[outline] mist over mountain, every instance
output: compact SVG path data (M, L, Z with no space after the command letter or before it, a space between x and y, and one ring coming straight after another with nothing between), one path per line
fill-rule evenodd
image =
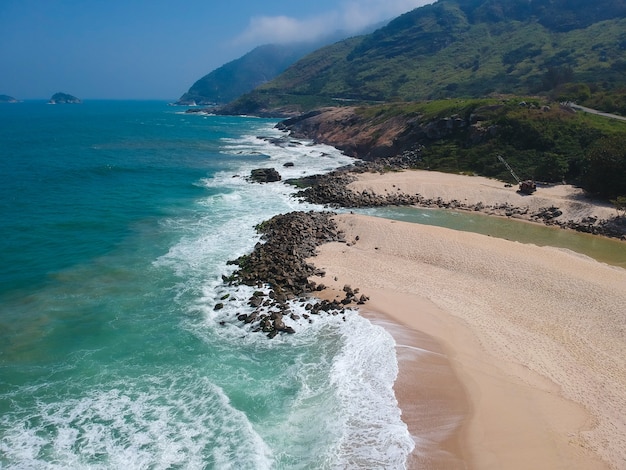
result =
M554 0L440 0L402 15L370 34L338 42L318 50L298 61L273 80L260 86L251 93L243 96L224 111L235 113L250 113L280 110L293 114L313 107L346 101L412 101L456 97L474 97L498 94L527 94L550 93L569 84L580 84L597 89L612 90L626 86L626 0L600 0L595 2Z
M203 105L226 104L274 78L304 56L326 45L345 38L348 33L342 31L338 31L331 35L327 35L316 41L299 42L290 44L269 44L258 46L243 56L228 63L212 71L195 82L186 93L182 95L176 104L187 105ZM377 24L360 31L359 34L373 31L382 25Z
M216 69L196 81L185 94L183 94L177 104L186 105L194 104L203 105L222 104L230 102L241 95L274 78L297 60L318 47L309 44L287 45L278 45L270 44L257 47L243 56Z

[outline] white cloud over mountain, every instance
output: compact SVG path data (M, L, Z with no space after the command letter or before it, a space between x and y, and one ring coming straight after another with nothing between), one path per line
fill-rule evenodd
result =
M251 18L248 27L234 41L239 44L281 43L293 41L307 41L316 39L339 30L350 32L356 32L374 23L389 19L416 8L432 2L434 0L346 0L338 4L336 9L313 17L303 18L297 18L286 16L260 16Z

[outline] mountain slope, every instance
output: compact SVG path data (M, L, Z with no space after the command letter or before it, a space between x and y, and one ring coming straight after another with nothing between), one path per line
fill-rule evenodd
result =
M185 105L194 104L225 104L263 84L274 78L302 57L322 47L343 39L348 36L348 32L339 30L313 41L288 44L270 44L259 46L241 57L221 66L196 81L188 91L182 95L177 104ZM370 33L382 25L379 23L360 30L358 34Z
M229 102L243 94L268 81L275 77L300 58L316 48L311 45L274 45L270 44L257 47L243 56L218 68L196 81L186 93L179 99L178 104L221 104Z
M626 0L599 0L595 2L552 0L442 0L402 15L373 33L320 49L297 62L275 79L259 87L229 109L234 112L248 112L246 106L269 110L292 104L306 111L309 103L326 104L332 99L370 101L415 100L455 97L481 96L498 93L517 94L532 94L551 91L568 82L590 83L608 89L626 86Z

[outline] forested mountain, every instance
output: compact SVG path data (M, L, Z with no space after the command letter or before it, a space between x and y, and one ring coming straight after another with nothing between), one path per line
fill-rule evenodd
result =
M277 76L298 60L311 52L342 39L349 34L345 31L337 31L315 41L301 42L289 44L270 44L259 46L243 56L228 63L212 71L195 82L187 92L181 96L177 104L186 105L195 104L202 105L225 104L269 81ZM358 34L374 31L381 24L361 30Z
M196 81L186 93L179 99L178 104L197 104L201 105L210 104L222 104L227 103L275 77L296 61L317 47L310 45L275 45L271 44L257 47L243 56L218 68Z
M293 112L347 100L364 101L405 101L457 97L475 97L499 94L541 94L566 92L586 98L594 91L615 90L626 86L626 0L600 0L593 2L577 0L440 0L435 3L416 9L397 18L371 34L339 42L316 51L297 62L276 78L242 97L225 111L234 113L245 112L249 113L280 109Z

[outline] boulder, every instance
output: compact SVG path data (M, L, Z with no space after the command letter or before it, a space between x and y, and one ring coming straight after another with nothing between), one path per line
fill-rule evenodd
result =
M255 169L251 170L250 179L255 182L262 183L281 181L281 176L276 169L272 168L260 168L259 169Z

